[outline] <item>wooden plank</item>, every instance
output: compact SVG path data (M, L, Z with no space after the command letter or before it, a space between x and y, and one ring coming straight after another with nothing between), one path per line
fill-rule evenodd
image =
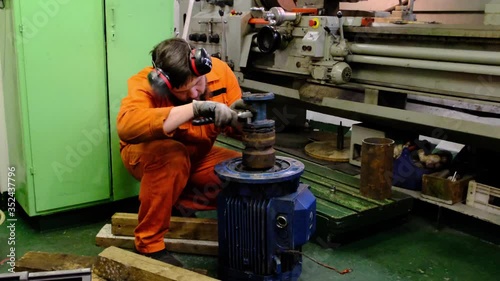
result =
M87 268L91 268L95 261L96 261L96 257L82 256L60 253L50 253L46 252L30 251L23 255L16 263L16 271L28 271L32 272L47 271L70 270L75 269Z
M30 251L23 255L16 263L16 272L20 272L24 271L33 272L56 271L67 270L72 270L86 268L92 268L98 257L82 256L60 253L50 253L46 252ZM92 280L99 281L104 281L104 280L92 272Z
M167 248L170 252L179 253L216 256L218 255L218 242L212 241L204 241L181 239L175 239L165 238L164 240ZM114 246L125 249L135 249L134 237L128 236L118 236L111 233L111 224L105 224L96 236L96 245L103 247Z
M212 241L218 241L217 219L199 218L171 217L170 225L170 229L165 236L166 238L177 239L199 240ZM112 217L112 234L120 236L134 236L134 230L138 223L138 219L137 214L125 213L115 213Z
M111 281L128 281L137 280L160 281L211 281L216 279L191 271L136 254L126 250L111 246L100 253L94 267L94 272L100 276Z

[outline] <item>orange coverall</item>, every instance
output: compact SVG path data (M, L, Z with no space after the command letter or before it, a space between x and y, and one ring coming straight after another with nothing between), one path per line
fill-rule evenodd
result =
M135 178L141 182L139 196L141 202L138 214L139 223L135 230L135 246L140 253L150 253L163 250L165 246L163 239L169 228L172 206L185 210L214 210L217 196L222 184L214 172L214 166L222 161L236 157L240 157L241 153L213 146L215 139L223 130L212 125L194 126L189 122L184 123L171 133L165 134L163 130L163 124L174 105L167 98L154 94L146 77L153 67L147 67L128 80L128 95L123 99L117 119L117 129L121 140L120 145L121 157L126 168ZM216 58L212 58L213 66L211 72L206 75L208 88L213 96L206 99L230 105L241 98L241 90L234 74L226 63ZM231 134L231 127L225 130Z

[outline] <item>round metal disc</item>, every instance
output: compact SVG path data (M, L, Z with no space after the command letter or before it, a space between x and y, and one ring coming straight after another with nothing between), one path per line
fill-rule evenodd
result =
M319 142L315 142L307 144L304 148L306 154L314 158L334 162L349 162L349 153L350 151L348 143L347 148L342 149L338 149L336 141L321 141Z
M242 163L242 157L234 158L219 164L215 166L215 172L221 179L235 182L257 184L273 183L287 181L300 177L304 170L304 164L301 162L292 158L286 157L276 157L276 161L274 167L263 171L259 170L255 171L251 170L246 170Z

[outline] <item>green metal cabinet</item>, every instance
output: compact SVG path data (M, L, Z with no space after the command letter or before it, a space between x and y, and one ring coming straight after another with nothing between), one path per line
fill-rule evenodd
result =
M6 0L4 9L0 11L0 22L5 22L5 37L0 39L0 53L5 74L4 93L10 165L16 167L16 198L27 214L31 216L47 214L111 201L137 195L138 183L125 172L119 155L119 142L116 132L116 116L121 98L127 94L127 78L150 63L149 52L154 44L173 34L173 0L150 0L146 1L114 0L73 1L65 0Z

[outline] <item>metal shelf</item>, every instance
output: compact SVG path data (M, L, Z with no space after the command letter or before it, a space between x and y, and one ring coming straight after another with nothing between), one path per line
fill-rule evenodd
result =
M442 207L476 218L485 221L498 225L500 225L500 216L495 214L484 211L480 209L475 208L459 202L455 204L451 205L446 204L425 198L421 196L421 192L417 191L410 190L393 186L393 190L409 195L416 199Z

